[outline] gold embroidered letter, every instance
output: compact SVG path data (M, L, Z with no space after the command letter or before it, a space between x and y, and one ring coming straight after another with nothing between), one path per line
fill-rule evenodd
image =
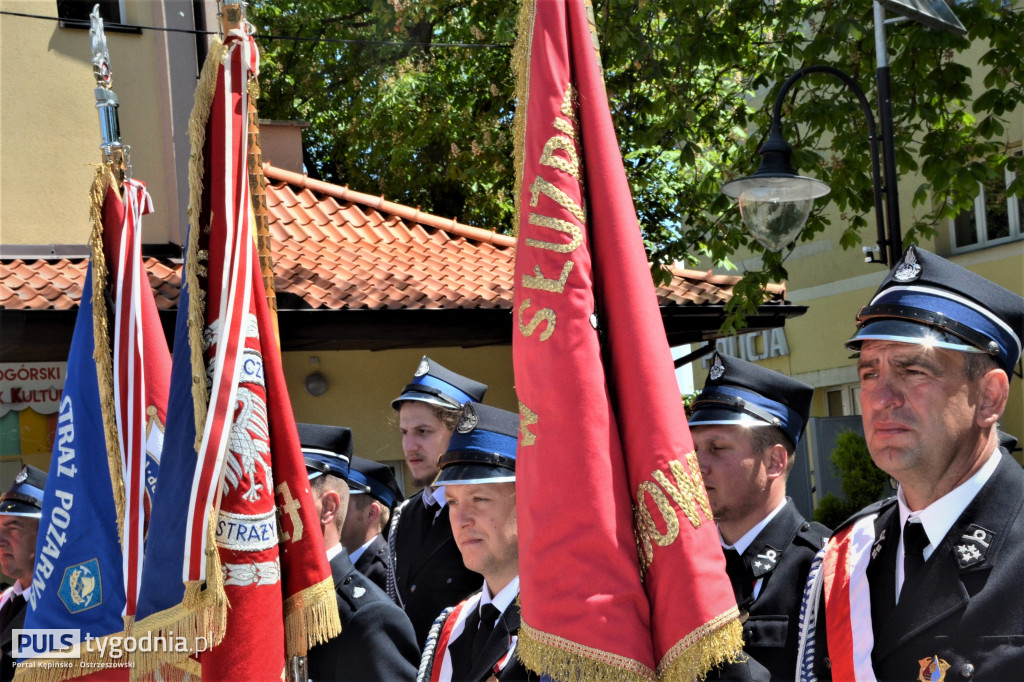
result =
M649 481L644 481L639 484L636 495L635 520L635 527L642 575L646 572L653 560L653 548L652 541L663 547L668 546L677 539L679 532L679 522L676 513L665 494L653 483ZM648 504L644 497L645 493L650 495L666 525L666 531L663 535L656 525Z
M686 456L690 472L688 474L681 461L674 460L669 463L669 467L675 479L676 485L672 484L664 473L660 471L655 471L652 476L668 494L687 518L695 529L700 527L702 520L697 514L697 507L703 512L706 519L712 519L709 501L703 483L695 453L691 451Z
M566 234L571 237L571 241L567 244L543 241L530 238L526 238L526 245L563 253L568 253L576 249L582 242L583 237L581 228L570 222L551 217L531 213L529 217L529 223L543 227L549 228Z
M585 214L581 208L573 199L560 189L543 178L538 176L530 186L531 198L530 205L536 207L538 204L540 194L546 195L566 210L570 212L581 224L586 224Z
M524 287L557 293L562 293L564 289L567 279L573 268L574 262L570 260L563 265L562 272L558 279L545 278L542 274L539 265L534 267L534 276L524 275L522 282Z
M531 303L530 299L525 299L521 305L518 312L518 325L520 333L524 336L529 337L534 333L539 325L546 322L548 326L540 333L539 341L546 341L553 333L555 329L556 315L553 309L547 308L540 309L531 319L528 325L524 325L522 318L524 312L530 307Z
M554 135L545 144L539 163L561 170L579 181L578 158L573 144L573 140L562 135ZM562 150L568 158L557 155L555 150Z
M521 400L518 402L520 415L520 444L525 447L533 445L536 440L536 435L528 429L528 427L537 424L539 420L538 415L530 410Z

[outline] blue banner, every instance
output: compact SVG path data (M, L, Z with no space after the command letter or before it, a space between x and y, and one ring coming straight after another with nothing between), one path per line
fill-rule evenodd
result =
M67 377L60 406L55 440L46 486L36 548L36 559L25 624L25 628L80 629L84 651L87 639L120 633L124 630L123 614L125 605L121 546L118 533L118 513L112 488L94 349L93 307L91 302L93 270L89 265L67 365Z

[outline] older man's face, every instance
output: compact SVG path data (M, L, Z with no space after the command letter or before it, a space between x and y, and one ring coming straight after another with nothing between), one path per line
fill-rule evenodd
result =
M876 465L904 485L941 480L973 453L981 432L976 423L979 381L968 381L965 369L965 353L915 344L873 340L863 342L858 363L863 421L868 448Z
M31 584L35 556L36 541L39 524L39 520L34 518L9 515L0 515L0 566L5 574L18 580L24 588Z

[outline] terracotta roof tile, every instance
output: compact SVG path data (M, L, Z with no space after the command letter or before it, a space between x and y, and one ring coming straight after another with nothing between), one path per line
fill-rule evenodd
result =
M311 308L336 309L512 308L514 238L463 224L378 198L265 165L272 248L275 256L275 281L278 291L295 295ZM65 259L26 261L15 259L0 262L0 307L8 309L71 309L77 305L85 279L86 261ZM674 267L670 284L656 288L660 305L713 305L727 303L739 278ZM180 286L181 262L147 257L146 265L159 309L174 309ZM769 285L770 301L778 303L785 299L785 286Z

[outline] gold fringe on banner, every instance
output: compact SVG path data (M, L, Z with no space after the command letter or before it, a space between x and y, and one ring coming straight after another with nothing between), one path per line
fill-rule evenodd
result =
M286 660L290 660L292 656L306 656L309 648L325 642L341 633L341 626L337 616L337 606L333 578L330 576L324 580L305 589L287 598L284 603L284 610L286 645Z
M728 610L675 644L666 654L658 664L658 681L663 682L691 682L696 679L704 679L710 670L724 663L733 663L742 659L743 637L742 626L738 619L739 613L735 606Z
M209 225L200 225L204 172L204 157L203 152L206 136L206 126L215 96L218 71L227 53L227 49L221 41L215 39L202 69L195 93L194 105L188 124L188 132L191 142L191 151L189 167L189 181L190 195L188 209L190 226L184 275L189 291L189 303L188 318L192 373L192 386L196 435L195 449L199 451L206 421L209 396L205 364L203 334L205 323L205 292L199 287L199 277L208 275L208 252L199 249L200 234L208 231Z
M521 215L522 186L524 179L525 145L530 76L530 58L535 16L535 0L524 0L518 17L517 36L512 55L511 66L516 79L515 96L516 107L513 132L514 140L514 160L515 178L514 199L516 217ZM518 223L513 228L513 235L518 235Z
M635 660L582 645L557 636L537 630L522 621L518 636L517 657L527 668L540 675L547 675L560 682L653 682L657 679L653 670Z
M112 488L117 514L118 537L122 547L124 546L124 516L126 497L116 419L113 380L113 354L110 335L106 293L109 270L105 260L103 245L103 206L108 187L117 187L117 181L107 165L97 166L90 192L90 213L92 224L90 239L92 270L92 290L94 350L107 456Z
M227 610L229 606L224 587L220 560L214 537L216 520L212 513L207 528L207 575L205 584L201 581L186 582L184 596L180 604L153 614L140 621L135 622L130 634L138 638L148 634L153 638L162 637L167 639L186 638L187 651L167 651L137 652L133 654L131 680L151 679L164 662L187 670L189 657L197 652L193 650L199 638L203 639L208 650L222 642L226 629Z

